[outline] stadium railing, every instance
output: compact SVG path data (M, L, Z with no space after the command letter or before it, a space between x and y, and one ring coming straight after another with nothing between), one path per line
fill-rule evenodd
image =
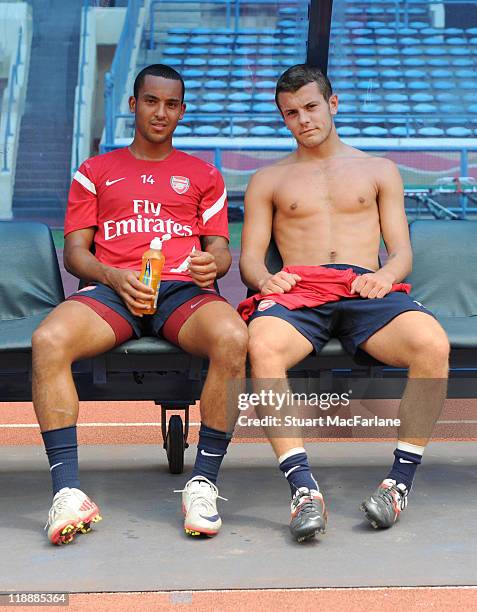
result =
M206 360L191 356L161 338L144 337L138 340L131 340L103 355L73 364L73 373L80 400L152 400L161 406L162 433L171 472L182 473L189 421L188 409L199 399L207 368ZM414 268L409 280L413 285L412 296L433 311L450 337L451 349L451 374L448 397L477 397L477 286L475 272L477 262L476 221L444 221L424 220L411 223L411 238L414 254ZM65 298L51 231L42 223L0 222L0 398L2 402L31 401L31 337L38 324ZM387 367L374 362L369 365L356 364L344 351L338 340L333 338L324 348L319 357L310 356L290 371L290 376L318 380L322 389L334 379L353 378L372 378L375 382L362 397L385 398L400 398L405 384L406 371ZM277 250L271 244L267 264L271 272L280 269L281 261ZM178 415L166 418L169 410L184 410L185 421Z

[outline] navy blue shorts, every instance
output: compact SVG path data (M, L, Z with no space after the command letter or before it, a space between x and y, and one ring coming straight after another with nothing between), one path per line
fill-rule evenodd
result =
M330 337L337 337L341 342L344 349L358 361L369 361L369 356L358 347L375 333L400 314L407 311L418 311L434 316L431 312L404 292L392 292L381 298L372 299L362 298L344 298L338 301L330 302L314 308L304 307L299 309L291 310L280 304L276 304L261 312L256 310L250 318L248 322L259 317L268 316L278 317L288 322L312 343L315 352L319 353ZM352 268L355 273L364 274L374 271L355 266L342 264L328 264L322 267L329 267L340 270Z
M157 336L161 335L171 342L178 344L178 335L183 324L200 306L212 301L225 301L214 288L202 289L192 282L184 281L162 281L160 286L157 309L155 314L151 315L136 316L131 313L119 295L111 287L98 283L92 284L69 296L68 300L78 301L87 305L109 323L115 333L117 344L124 342L132 337L138 338L144 335Z

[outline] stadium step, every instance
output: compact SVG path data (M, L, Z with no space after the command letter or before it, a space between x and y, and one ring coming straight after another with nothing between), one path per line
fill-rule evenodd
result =
M71 147L73 128L75 86L77 79L81 8L83 2L66 2L62 0L29 0L33 10L34 30L32 44L27 95L21 127L13 202L14 218L63 219L70 180ZM56 19L51 19L52 13Z

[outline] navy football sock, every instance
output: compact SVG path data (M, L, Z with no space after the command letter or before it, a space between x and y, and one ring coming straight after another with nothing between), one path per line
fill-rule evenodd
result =
M215 484L222 461L227 451L232 435L228 433L219 431L202 424L199 431L199 439L196 459L192 474L192 477L199 476L203 476Z
M398 445L398 447L394 452L395 460L387 478L395 480L397 484L402 483L410 490L412 486L413 480L418 466L422 460L422 453L405 450ZM415 446L413 450L420 450L420 447ZM411 445L407 445L409 448Z
M294 448L279 457L279 467L289 482L292 498L299 487L305 487L309 489L319 490L319 487L311 472L308 462L307 456L304 448Z
M53 496L63 487L79 488L79 472L77 448L77 436L76 425L64 428L43 432L42 435L50 466L50 471L52 479Z

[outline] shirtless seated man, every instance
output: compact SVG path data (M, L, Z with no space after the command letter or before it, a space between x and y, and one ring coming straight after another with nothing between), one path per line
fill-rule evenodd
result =
M71 371L72 362L100 354L129 339L143 335L161 336L189 352L209 359L209 369L201 397L201 420L197 456L192 476L183 489L184 528L189 535L216 534L222 524L215 505L218 495L216 479L231 436L226 408L227 380L243 379L248 338L246 326L235 311L215 290L214 282L228 271L231 261L228 243L227 198L222 175L213 165L172 148L172 135L185 112L183 79L175 70L165 65L158 64L146 67L137 75L129 105L135 116L135 136L130 146L91 158L82 164L73 179L66 213L64 258L66 270L90 284L56 308L39 326L32 337L33 375L33 400L50 465L54 496L47 523L48 537L53 544L69 543L78 532L88 532L91 523L99 519L99 509L79 487L76 424L78 416L78 398ZM163 246L165 258L156 314L144 315L140 310L149 309L154 298L153 290L139 280L142 256L154 238L166 237L170 238ZM95 244L95 256L89 250Z
M297 150L274 165L258 170L247 188L240 268L244 283L258 292L253 307L241 307L242 315L249 323L249 356L255 385L262 379L281 379L286 389L286 371L314 351L318 353L331 335L339 337L346 351L354 355L361 350L385 364L408 369L409 380L399 408L400 426L393 464L385 479L361 507L370 523L377 528L391 527L405 507L415 472L445 399L448 370L449 343L444 331L428 310L410 298L399 284L411 271L412 256L404 204L402 180L395 164L388 159L371 156L343 143L337 134L333 119L338 110L338 96L333 93L329 79L316 68L298 65L285 70L276 86L276 102L286 125L297 142ZM269 434L280 467L291 487L291 532L298 541L309 539L326 528L326 512L322 494L309 466L302 437L287 438ZM272 235L282 257L284 269L272 275L265 266L265 256ZM389 256L382 268L377 259L382 235ZM331 295L324 300L310 301L310 286L321 295L330 287ZM426 393L419 393L419 381L429 381ZM416 428L415 418L419 413L425 425ZM334 296L332 287L342 287Z

